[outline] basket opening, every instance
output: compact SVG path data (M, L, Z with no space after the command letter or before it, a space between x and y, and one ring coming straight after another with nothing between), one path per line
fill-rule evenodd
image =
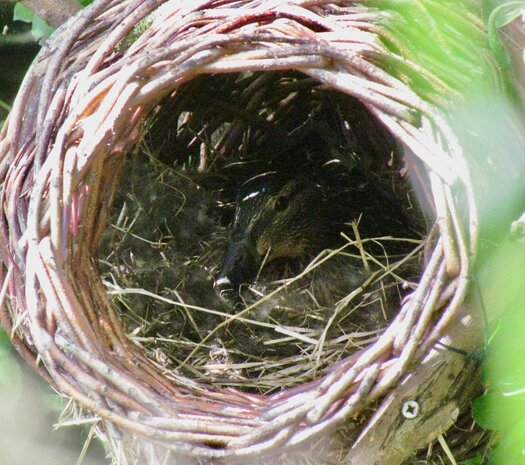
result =
M424 222L405 178L402 155L403 149L358 100L329 89L298 72L205 75L184 85L155 109L140 148L126 163L110 221L99 251L103 279L121 312L132 341L144 347L154 361L166 370L180 370L202 381L260 392L269 392L311 380L331 364L374 341L395 314L404 295L415 287L422 264ZM291 237L307 217L309 235L296 240L317 242L328 221L338 221L333 241L309 249L306 245L296 256L279 256L267 263L256 263L254 276L242 275L239 289L218 290L217 283L234 237L270 205L282 220L274 230ZM241 201L269 191L263 201L243 208ZM277 199L285 204L289 216L277 211ZM282 191L301 184L283 200ZM232 223L240 216L247 216L234 230ZM293 240L285 246L296 247Z

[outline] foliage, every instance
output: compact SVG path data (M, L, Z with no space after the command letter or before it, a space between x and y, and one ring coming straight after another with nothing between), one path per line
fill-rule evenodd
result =
M14 11L14 20L23 21L23 22L32 23L31 32L35 40L38 41L43 38L49 37L54 30L52 27L48 26L46 22L27 7L20 3L16 3Z
M44 38L49 37L54 30L54 28L50 27L44 20L30 9L21 3L15 4L13 20L31 23L31 32L35 40L38 41ZM86 6L94 0L78 0L82 6Z
M9 391L13 395L20 395L21 389L20 390L21 380L21 371L17 362L15 361L10 344L9 338L5 332L0 329L0 393Z
M495 445L489 457L489 465L525 465L525 451L523 447L525 443L525 340L522 336L525 332L525 271L523 265L525 254L523 243L523 226L520 220L513 225L513 237L507 237L478 271L479 285L482 302L489 316L498 315L498 319L490 325L484 379L488 391L473 402L472 410L475 420L483 427L495 432ZM521 1L481 0L483 17L487 25L488 41L501 67L507 68L511 61L500 37L500 29L525 14L525 2ZM512 148L503 143L495 153L518 153L514 162L498 163L492 170L511 169L522 164L522 141L519 147ZM516 208L518 212L523 197L519 194L512 198L508 198L500 204ZM500 208L493 206L485 211L490 220L495 220L494 215ZM505 190L505 183L498 183L499 193ZM501 135L501 131L496 128L491 134ZM509 231L501 231L507 235Z
M446 107L465 96L475 92L490 93L501 84L499 72L495 72L496 61L483 30L476 22L479 12L476 2L451 0L421 0L416 2L411 0L367 0L366 4L380 9L382 13L377 21L377 29L385 45L394 53L384 61L388 73L407 83L420 96L427 101L441 107ZM406 66L410 63L416 66Z
M501 66L506 67L510 64L510 57L506 51L499 35L499 29L509 24L520 16L522 16L522 22L525 17L525 2L521 1L503 2L500 0L482 0L483 14L487 24L488 34L488 38L490 46L496 55Z
M522 242L508 240L487 262L480 274L483 302L490 311L501 312L501 316L493 327L487 349L487 359L484 371L484 379L488 389L486 394L473 401L473 416L482 427L497 432L497 444L491 454L489 461L490 465L525 465L525 451L522 446L525 442L525 340L522 336L525 332L525 272L522 267L525 256Z
M476 456L470 459L458 463L458 465L482 465L483 463L483 456L479 455L476 455Z

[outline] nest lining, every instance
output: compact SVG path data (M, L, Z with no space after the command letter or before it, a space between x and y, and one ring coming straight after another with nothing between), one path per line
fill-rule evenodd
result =
M314 125L319 132L320 121L330 121L325 102L334 103L334 96L327 92L322 101L312 98L312 81L292 74L273 77L263 74L245 77L242 86L238 77L223 78L221 97L231 95L230 119L224 116L225 101L218 98L216 78L212 77L193 84L191 93L181 88L181 100L194 106L193 111L178 113L185 104L167 103L169 108L155 112L177 122L177 128L158 120L154 126L169 127L166 134L152 128L153 138L162 142L160 150L134 158L122 177L124 182L111 219L112 225L102 247L103 279L123 309L127 330L165 369L183 369L203 382L268 392L310 380L332 363L376 340L382 328L392 317L403 295L415 286L420 260L419 239L409 239L414 249L406 256L375 256L370 251L370 238L363 237L351 244L351 239L338 250L328 250L309 263L293 263L296 272L284 280L288 263L265 267L258 282L242 293L243 305L239 310L225 303L212 288L213 276L217 274L225 251L226 236L224 216L230 217L236 188L222 186L237 185L231 177L242 176L242 172L229 173L229 166L253 165L253 157L245 154L247 147L265 146L265 139L272 140L277 128L256 122L259 114L279 126L306 126L313 112L303 110L323 107L324 114L315 118ZM350 127L354 131L360 126L350 152L369 158L361 162L374 166L390 146L389 137L363 117L365 109L356 101L351 103L352 121L324 130L327 139L351 140ZM271 110L263 94L259 92L263 108L240 113L248 105L236 96L240 88L253 90L258 81L264 81L266 94L281 103ZM384 175L390 183L401 184L402 178L392 165L393 151ZM235 155L224 156L224 140L239 147ZM293 170L298 176L303 168L299 153L293 157ZM265 157L276 156L267 149L263 153L263 164L255 172L266 169ZM217 111L209 110L209 96L214 94ZM176 165L174 169L150 157L160 157ZM335 108L338 115L345 98L340 98ZM382 248L384 255L389 248L388 241ZM302 89L300 97L294 100L297 89ZM409 194L398 184L397 190ZM190 142L181 148L181 140ZM210 192L202 185L211 185ZM380 211L367 214L383 215ZM223 120L217 128L214 122Z
M476 208L469 175L455 138L440 114L404 84L388 76L372 57L393 55L372 35L360 35L374 15L373 9L365 19L361 8L309 10L302 4L280 21L281 10L269 14L276 24L252 23L252 18L221 6L199 12L207 3L180 8L168 2L160 18L120 57L113 55L115 46L129 29L157 6L156 2L141 3L100 1L82 13L64 42L57 33L40 58L49 62L44 75L36 65L27 77L9 123L3 131L1 145L4 208L2 246L11 315L3 311L2 322L9 331L18 328L15 344L33 364L35 347L59 389L105 419L109 432L116 439L123 430L143 438L149 446L203 458L245 457L277 448L294 446L327 431L342 420L360 412L394 386L410 364L422 359L457 315L466 294L470 255L477 251ZM429 168L433 199L439 215L441 233L418 287L382 336L367 349L338 363L323 377L311 383L267 397L206 388L180 376L170 383L141 351L130 344L99 280L93 257L103 231L110 201L115 189L113 173L122 165L121 154L137 142L144 118L163 97L184 82L202 73L296 68L330 87L357 97ZM356 37L347 47L302 35L309 26L314 34L331 27L319 14L353 19ZM460 183L471 210L467 222L470 228L465 232L455 209L450 185ZM24 119L19 116L28 104L41 108ZM74 41L81 52L62 62ZM122 23L106 36L101 25ZM60 67L66 63L71 70L80 70L73 78ZM54 93L50 93L50 82L58 78ZM100 23L88 26L99 14ZM145 50L163 45L151 54ZM454 169L458 162L461 180Z

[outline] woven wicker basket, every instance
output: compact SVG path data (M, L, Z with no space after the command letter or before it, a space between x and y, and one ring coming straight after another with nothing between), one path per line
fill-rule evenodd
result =
M122 464L287 462L296 453L312 456L314 463L399 464L451 426L475 389L472 377L477 365L461 354L443 349L439 342L466 352L478 351L483 340L476 305L464 306L479 239L477 200L470 168L448 116L467 87L475 84L459 68L466 65L473 76L482 75L495 90L503 88L493 57L484 45L483 27L470 8L457 3L436 10L451 21L450 37L436 26L437 40L445 51L462 46L461 59L450 55L450 71L420 66L433 60L388 24L402 14L385 1L348 2L251 0L233 1L98 0L55 31L28 73L0 139L0 176L3 183L0 237L3 281L1 320L21 354L61 392L101 418L101 429ZM153 108L182 84L203 74L290 70L302 72L329 87L357 98L403 145L429 181L439 226L434 248L418 286L376 343L336 365L328 374L308 384L268 396L252 395L229 389L218 390L183 377L167 379L126 336L102 284L95 259L116 184L116 175L127 152L136 146L144 132L143 125ZM337 426L351 418L360 425L347 458L332 460L311 453ZM140 21L155 11L145 31L127 48L116 47ZM421 2L417 2L425 21L441 21ZM372 414L366 412L372 404L379 408ZM460 198L468 208L457 208Z

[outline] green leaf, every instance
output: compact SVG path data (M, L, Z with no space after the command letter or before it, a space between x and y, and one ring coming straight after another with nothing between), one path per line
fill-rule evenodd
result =
M0 391L8 390L14 392L21 392L20 388L22 380L22 375L21 370L14 356L9 339L5 331L0 330Z
M2 109L8 112L11 110L11 105L4 101L5 100L0 99L0 109Z
M524 14L525 6L525 2L521 1L516 1L512 2L504 3L493 11L488 21L494 20L494 26L498 29L505 26L513 21L520 16Z
M21 21L30 23L33 21L34 15L33 11L24 5L20 3L16 3L15 7L14 8L13 19L16 21Z
M504 47L499 35L499 29L513 21L520 16L524 15L525 11L525 2L521 1L514 1L505 3L493 9L487 21L488 35L489 44L496 56L500 65L506 68L510 63L510 58Z
M49 26L44 20L39 17L35 15L34 18L31 31L34 38L37 43L41 39L50 36L55 29Z
M25 23L29 23L33 21L33 16L35 15L32 10L30 10L27 6L20 4L22 3L17 3L13 12L13 19L16 21L22 21Z
M474 399L472 406L472 414L476 422L485 429L494 430L502 430L510 428L525 417L525 395L518 396L506 397L498 393L490 393Z
M483 456L481 455L476 455L475 457L468 459L458 463L458 465L481 465L483 462Z
M14 20L17 20L30 23L32 24L31 32L36 42L43 38L49 37L54 30L54 28L50 27L43 19L38 16L31 10L25 6L20 3L16 3L14 10Z
M525 465L525 451L524 447L525 441L525 419L523 419L507 432L498 445L492 452L489 463L493 465Z
M515 19L522 13L519 11L525 7L525 2L522 0L515 0L511 1L507 0L481 0L482 17L485 23L488 24L491 16L495 14L496 18L496 25L498 28L504 26Z
M59 395L54 392L50 392L43 395L45 400L45 404L49 409L51 411L55 412L58 416L65 408L68 402L67 398Z

